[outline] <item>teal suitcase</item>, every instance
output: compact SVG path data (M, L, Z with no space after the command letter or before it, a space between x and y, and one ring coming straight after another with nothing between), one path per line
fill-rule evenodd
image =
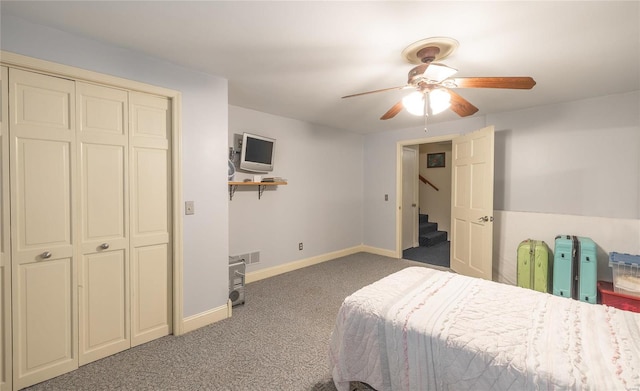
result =
M551 282L552 268L550 264L549 249L546 242L528 239L519 244L517 251L517 285L521 287L527 288L542 292L551 292Z
M557 296L572 298L575 296L575 279L577 276L577 269L576 260L573 248L577 248L577 237L565 235L555 237L553 268L553 294ZM574 246L574 239L576 242Z
M579 237L579 268L578 291L578 299L581 301L588 302L594 304L597 302L597 247L595 243L592 239L585 237Z
M555 237L553 269L553 294L559 296L571 298L590 303L596 303L597 297L597 252L595 243L590 238L565 235Z

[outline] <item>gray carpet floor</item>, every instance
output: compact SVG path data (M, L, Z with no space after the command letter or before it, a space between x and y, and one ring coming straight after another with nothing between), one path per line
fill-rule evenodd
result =
M405 259L448 268L450 267L450 241L446 241L429 247L421 246L407 249L403 251L403 258Z
M328 344L338 310L344 298L358 289L394 272L410 266L426 266L425 264L364 253L359 253L249 284L246 288L246 303L233 309L232 317L181 336L168 336L86 365L72 372L33 386L28 390L283 390L335 391L328 365ZM367 390L366 385L353 383L352 389Z

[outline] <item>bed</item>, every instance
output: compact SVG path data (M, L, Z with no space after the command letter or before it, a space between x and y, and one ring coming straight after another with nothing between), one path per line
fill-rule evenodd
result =
M592 390L640 390L640 314L620 310L610 307L585 303L517 287L421 267L408 267L361 289L345 299L339 311L330 341L329 358L334 383L339 391L348 391L350 381L364 382L379 391L394 390Z

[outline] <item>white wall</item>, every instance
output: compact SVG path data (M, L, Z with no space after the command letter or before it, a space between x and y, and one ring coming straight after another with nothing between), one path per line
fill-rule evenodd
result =
M229 240L230 256L257 251L261 252L260 263L248 265L247 271L251 272L361 245L362 240L363 153L361 135L322 127L300 121L233 106L229 106L228 146L233 145L233 135L249 132L276 139L274 172L262 176L279 176L288 179L288 185L267 189L259 200L256 188L238 188L229 204ZM237 172L234 180L241 181L254 174ZM304 250L298 250L298 242L303 242Z
M495 208L502 210L535 212L636 219L640 218L639 198L640 178L640 92L621 94L488 116L487 123L495 126L496 131Z
M553 238L558 234L575 234L589 236L599 245L600 263L608 264L605 254L610 251L625 251L640 255L640 91L529 109L521 111L468 118L429 126L429 135L434 136L469 132L489 125L495 125L496 132L495 161L495 175L494 278L509 282L515 281L515 255L517 243L529 237L544 239L553 247ZM365 139L365 187L370 193L369 197L365 192L364 227L365 245L391 250L395 249L395 218L396 146L398 142L417 144L427 142L414 140L425 136L424 131L418 128L367 135ZM379 195L389 190L395 200L384 206ZM621 237L610 233L625 233ZM608 278L603 267L603 278Z
M195 315L226 304L228 296L228 196L226 182L227 161L226 157L227 139L227 83L225 79L185 69L160 60L53 29L33 24L2 13L0 44L3 50L164 87L180 91L182 95L183 199L195 201L196 214L184 217L184 317Z

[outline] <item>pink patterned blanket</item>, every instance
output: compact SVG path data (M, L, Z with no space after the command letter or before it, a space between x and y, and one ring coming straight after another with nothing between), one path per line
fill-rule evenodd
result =
M379 391L392 390L640 390L640 315L605 306L589 304L521 288L420 267L411 267L386 277L358 291L346 298L338 314L330 345L330 363L334 382L339 391L348 391L349 381L362 381Z

